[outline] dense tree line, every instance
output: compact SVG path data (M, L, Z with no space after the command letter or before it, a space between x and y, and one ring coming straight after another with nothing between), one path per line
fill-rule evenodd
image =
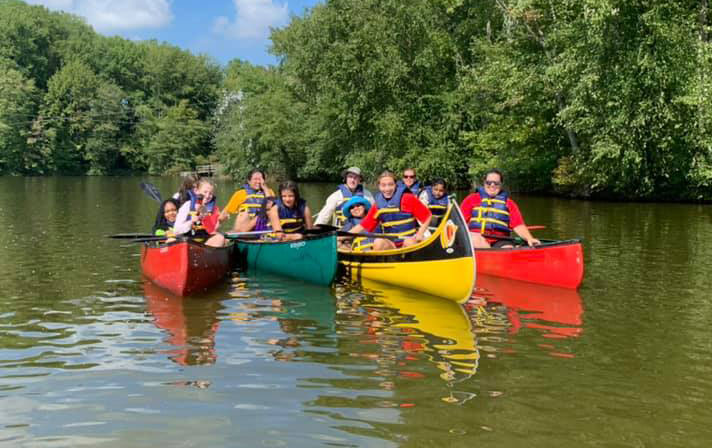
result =
M164 44L100 37L78 18L9 0L0 0L0 172L18 174L84 173L99 174L123 170L159 173L189 167L206 156L220 159L229 173L240 176L256 165L285 178L335 180L343 167L356 164L372 175L386 167L396 170L413 165L423 178L442 177L463 187L489 167L501 167L519 189L579 196L659 199L712 199L712 68L708 0L683 1L577 0L326 0L272 35L272 52L280 59L276 67L257 67L235 59L223 69L207 59Z
M240 105L225 113L225 125L217 130L217 147L235 169L245 160L267 164L304 179L334 177L337 167L358 164L372 174L385 167L415 166L423 177L442 176L462 186L491 166L499 166L520 189L588 197L712 199L712 53L710 43L708 1L551 0L329 0L272 34L273 52L281 59L278 68L262 69L235 62L227 73L235 88L245 93Z
M153 173L190 168L200 156L207 157L212 151L213 113L220 97L222 69L204 56L196 56L172 46L153 42L138 42L100 36L75 15L51 12L40 6L30 6L16 0L0 0L0 173L28 175L47 174L104 174L116 172L141 171Z

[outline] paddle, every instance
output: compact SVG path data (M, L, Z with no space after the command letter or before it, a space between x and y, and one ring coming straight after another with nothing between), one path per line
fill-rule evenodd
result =
M226 239L251 239L267 233L274 233L270 229L265 231L241 232L230 232L225 234ZM151 235L137 238L131 240L130 243L150 242L157 241L163 241L168 239L168 236L156 236ZM170 238L177 238L186 239L185 235L176 236Z
M387 234L366 232L360 233L352 233L345 231L337 231L337 236L352 237L359 237L376 238L380 238L392 240L398 240L403 238L401 237Z
M118 239L130 239L147 238L155 236L156 235L145 233L123 233L121 234L107 235L107 238Z
M324 224L320 224L317 228L311 229L307 229L301 233L308 234L313 234L324 233L330 231L336 231L338 236L350 237L354 237L381 238L392 240L398 240L402 238L387 234L366 232L360 233L353 233L339 230L339 228L334 226Z
M509 241L529 247L534 248L540 247L544 244L554 242L554 240L540 240L541 245L532 246L528 246L527 242L523 239L519 237L508 237L496 235L488 234L482 234L486 238L496 239L498 240Z
M160 193L156 187L152 184L151 183L141 182L140 185L141 189L150 197L159 203L162 202L162 198Z
M546 229L546 226L540 225L536 225L532 226L528 226L526 227L530 230L542 230Z
M258 236L271 233L276 233L272 230L265 230L261 231L237 232L227 232L224 234L227 239L246 239L246 237L254 236Z

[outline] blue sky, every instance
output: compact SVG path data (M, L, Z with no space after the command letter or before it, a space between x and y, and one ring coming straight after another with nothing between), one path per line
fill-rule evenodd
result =
M106 36L118 35L132 40L153 39L164 41L196 53L204 53L210 55L223 65L235 57L259 65L275 64L276 59L268 53L269 44L269 27L284 27L293 15L301 16L321 0L25 0L31 4L41 4L52 10L60 10L81 16L98 32Z

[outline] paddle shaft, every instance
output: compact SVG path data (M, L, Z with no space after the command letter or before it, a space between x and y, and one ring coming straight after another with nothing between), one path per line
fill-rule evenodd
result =
M122 233L124 234L119 234L109 235L105 236L108 238L117 239L129 239L148 238L153 237L156 235L145 233Z
M225 234L226 239L250 239L268 233L273 233L269 229L268 231L246 232L233 232ZM154 236L150 236L137 238L130 240L131 243L147 242L160 241L164 241L170 238L190 238L190 237L183 235L176 236L172 237L164 236Z
M337 236L352 237L383 238L384 239L395 240L399 240L404 238L402 237L387 234L375 233L363 232L365 233L352 233L345 231L337 231Z

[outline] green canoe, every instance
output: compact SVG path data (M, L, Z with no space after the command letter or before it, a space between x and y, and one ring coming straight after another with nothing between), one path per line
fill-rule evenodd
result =
M270 272L302 280L306 282L323 285L329 285L334 278L337 268L337 238L335 230L326 232L306 235L302 240L280 242L253 240L236 240L237 255L241 266L256 270Z

